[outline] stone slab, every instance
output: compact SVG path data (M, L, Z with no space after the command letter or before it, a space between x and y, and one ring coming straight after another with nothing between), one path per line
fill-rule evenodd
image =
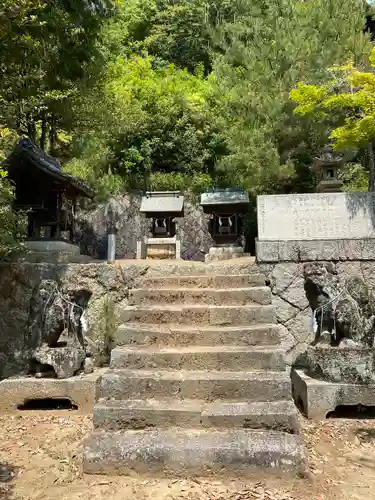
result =
M225 370L229 371L254 370L267 370L282 371L286 369L283 357L283 351L275 346L212 346L166 347L160 348L152 346L124 346L112 349L110 367L114 369L134 369L189 370Z
M360 404L366 406L375 406L375 384L362 385L358 384L338 383L333 383L315 379L306 374L305 370L294 369L291 374L292 382L292 392L294 400L297 406L301 408L308 418L319 421L324 420L330 411L334 411L337 406L342 405L354 406Z
M65 398L70 399L73 404L77 405L79 413L91 413L95 404L96 390L96 386L99 379L107 369L100 369L91 374L73 377L68 379L55 379L28 377L14 377L2 380L0 383L0 413L11 413L17 411L17 407L29 400L38 399L58 399Z
M255 345L259 346L264 345L278 345L280 342L280 329L278 325L259 325L244 327L205 327L201 326L197 327L192 326L188 327L168 325L165 327L153 325L141 325L135 324L123 324L118 328L115 339L116 345L152 345L173 346L200 345L204 346L221 345Z
M80 250L79 246L67 242L61 241L44 241L38 240L40 241L26 241L25 245L27 249L33 252L59 252L68 253L76 255L80 255Z
M120 400L127 399L172 398L195 399L210 401L221 399L255 402L286 400L290 400L290 376L285 372L255 372L196 371L148 370L135 369L135 370L121 369L117 370L110 370L101 377L98 397L108 398Z
M358 239L375 238L375 195L371 193L316 193L312 194L260 195L257 199L258 231L259 240L323 240Z
M234 429L218 431L204 430L158 430L114 432L102 431L95 431L84 443L83 469L85 473L98 474L122 474L158 472L186 476L197 475L201 476L215 472L222 474L227 470L243 476L258 468L273 469L287 472L302 473L306 471L306 462L303 445L299 436L280 432Z
M102 399L95 405L93 421L96 429L114 430L179 427L184 428L226 428L269 429L294 433L298 432L299 426L298 411L292 401L259 402L252 403L246 402L225 402L221 401L207 402L199 400L175 399L152 399L119 401Z
M331 261L358 261L375 260L375 238L359 239L344 239L338 240L329 239L305 240L256 240L256 254L258 262L272 263L285 262Z

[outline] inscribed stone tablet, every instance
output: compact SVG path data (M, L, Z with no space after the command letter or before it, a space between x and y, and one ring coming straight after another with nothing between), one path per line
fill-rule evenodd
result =
M257 198L258 233L258 240L279 240L352 239L375 238L375 195L371 193L330 193L320 194L315 194L261 195Z

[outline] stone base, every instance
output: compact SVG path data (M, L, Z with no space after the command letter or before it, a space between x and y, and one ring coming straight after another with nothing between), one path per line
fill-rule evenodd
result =
M79 413L92 413L95 402L97 381L107 369L100 369L89 375L81 375L66 379L55 379L27 377L16 377L5 379L0 382L0 413L10 413L16 411L18 406L23 404L28 400L49 398L54 399L69 398L73 404L77 405Z
M74 255L80 255L80 250L79 246L64 241L44 240L40 240L38 241L27 241L26 246L27 250L34 252L64 252L70 253Z
M223 246L219 247L211 247L208 254L206 254L205 259L206 263L214 261L227 260L244 257L244 251L243 247L237 246Z
M366 406L375 406L375 384L364 385L343 383L333 383L315 379L307 375L304 370L294 369L291 374L292 382L292 392L294 400L297 406L301 408L308 418L315 420L324 420L329 412L335 410L337 406L341 405L354 406L360 404Z
M334 383L344 383L366 385L375 383L374 363L375 357L375 348L358 347L352 346L348 347L342 346L344 339L338 348L328 345L323 345L309 346L307 349L307 356L309 372L312 376Z
M181 242L175 237L170 238L146 238L137 242L137 253L136 258L139 259L181 259Z
M283 262L303 262L320 260L327 261L348 261L375 260L375 237L366 239L308 240L256 240L256 254L258 262L276 263Z

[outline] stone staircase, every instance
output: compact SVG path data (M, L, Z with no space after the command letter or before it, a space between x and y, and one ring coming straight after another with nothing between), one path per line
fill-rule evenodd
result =
M123 325L119 328L116 348L112 351L110 368L101 379L98 398L94 411L94 431L84 445L84 470L88 473L123 473L155 471L171 472L178 475L202 475L217 471L227 471L243 474L257 467L299 472L305 468L303 448L299 434L298 413L291 399L290 378L286 372L276 322L275 308L271 303L271 291L265 284L265 277L258 274L213 275L177 275L139 278L130 293L130 305L123 313Z

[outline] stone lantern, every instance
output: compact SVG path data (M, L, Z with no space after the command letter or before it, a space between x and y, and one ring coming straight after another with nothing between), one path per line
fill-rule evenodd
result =
M160 258L169 258L173 256L177 259L181 259L181 250L180 241L177 235L176 218L184 216L184 196L179 192L156 192L147 192L142 198L140 210L150 221L150 233L137 242L137 259L142 259L147 258L149 249Z
M224 260L244 256L244 233L243 218L248 210L249 202L249 194L240 188L228 188L226 189L211 189L201 195L201 203L204 213L209 214L209 231L214 242L214 247L210 248L209 252L206 256L206 261L219 260Z
M334 152L330 146L326 146L322 151L319 157L316 157L312 168L312 172L317 173L320 179L317 188L317 192L323 193L326 192L341 192L343 183L338 176L338 172L344 162L343 156L341 154Z

